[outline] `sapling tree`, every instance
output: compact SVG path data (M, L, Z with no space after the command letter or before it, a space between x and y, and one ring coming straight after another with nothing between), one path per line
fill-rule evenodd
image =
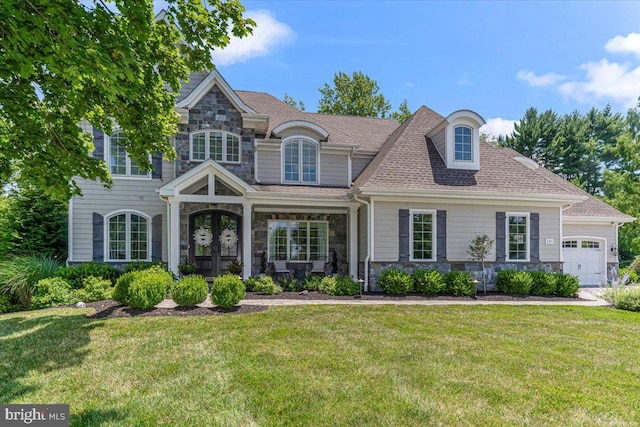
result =
M481 234L476 234L475 238L471 240L471 243L467 252L473 261L480 262L482 270L482 276L483 290L486 294L485 266L485 261L492 249L494 241L490 239L486 232Z

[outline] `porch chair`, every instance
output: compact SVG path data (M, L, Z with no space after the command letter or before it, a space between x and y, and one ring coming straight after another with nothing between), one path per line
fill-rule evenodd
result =
M278 274L284 274L287 279L290 275L290 271L287 267L286 262L286 260L274 260L273 263L274 271L274 275L277 280Z
M312 261L312 266L311 273L314 274L325 274L325 271L326 261L322 260L314 260L316 261Z

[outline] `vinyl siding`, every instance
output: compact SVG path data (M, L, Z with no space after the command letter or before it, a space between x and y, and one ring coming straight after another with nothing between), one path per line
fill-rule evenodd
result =
M321 152L320 165L321 170L320 174L321 186L348 187L348 156L339 154L325 154Z
M352 180L355 181L355 180L371 161L375 156L369 156L367 157L352 157Z
M563 236L587 237L593 237L606 238L607 249L606 247L607 255L607 262L618 262L618 257L613 255L610 250L612 243L618 244L616 240L616 226L610 223L602 224L573 224L563 223Z
M366 258L368 247L367 249L368 241L367 233L368 223L367 225L368 217L368 210L367 205L361 204L358 213L358 258L359 262L364 262Z
M438 151L442 159L446 162L446 143L445 134L446 128L445 128L434 136L431 139L434 145Z
M375 202L374 209L374 247L375 261L398 261L399 257L398 239L398 209L424 209L447 210L447 261L468 261L469 257L467 251L471 240L478 233L485 233L495 242L495 215L497 211L512 212L536 212L540 214L540 258L542 262L548 262L559 261L561 244L559 217L559 209L551 207L537 207L529 205L511 206L430 203L407 203ZM495 260L495 245L488 259ZM545 239L554 239L554 244L550 245L545 244Z
M258 179L261 184L281 184L281 155L280 151L262 150L257 150L257 163Z

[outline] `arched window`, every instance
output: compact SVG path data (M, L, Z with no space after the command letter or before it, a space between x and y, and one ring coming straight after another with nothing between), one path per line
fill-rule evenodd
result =
M149 217L138 212L130 211L120 211L106 217L106 228L107 260L113 261L150 260L150 224Z
M454 128L454 141L455 145L454 150L455 153L454 158L457 161L472 161L473 157L472 152L472 129L468 127L464 126L459 126Z
M318 148L317 144L303 139L293 139L285 143L283 149L283 182L288 183L317 183L318 167Z
M240 151L241 145L239 136L228 132L217 130L211 131L202 131L191 133L191 160L196 161L203 161L209 158L220 163L240 163Z
M119 131L109 137L109 159L108 161L110 173L115 176L150 177L150 172L141 169L136 162L130 159L122 142L123 136Z

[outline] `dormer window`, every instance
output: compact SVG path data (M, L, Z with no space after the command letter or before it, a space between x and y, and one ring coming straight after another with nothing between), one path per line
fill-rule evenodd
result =
M455 157L455 161L472 161L472 129L468 127L464 126L459 126L454 129Z
M318 147L317 143L302 139L293 139L284 143L283 148L283 183L289 183L314 184L318 182Z
M219 163L240 163L240 136L228 132L216 130L206 131L195 132L191 134L190 160L195 161L203 161L209 158Z

